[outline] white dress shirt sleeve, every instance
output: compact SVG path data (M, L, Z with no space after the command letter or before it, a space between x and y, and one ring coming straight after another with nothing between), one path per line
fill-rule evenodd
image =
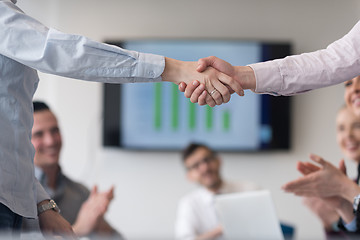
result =
M190 204L182 199L181 199L178 206L176 219L175 224L175 239L178 240L194 240L197 236L198 234L196 233L195 226L197 225L193 210L191 208Z
M249 65L254 71L256 79L256 87L255 92L260 93L267 93L275 95L290 95L305 92L310 90L337 84L352 79L360 74L360 20L352 29L351 31L342 38L329 45L326 49L304 54L291 56L281 59L254 64Z
M93 41L83 36L68 34L47 27L25 14L10 1L0 0L0 54L40 71L61 76L92 81L97 81L115 83L161 81L161 75L164 69L165 65L164 57L151 54L145 54Z

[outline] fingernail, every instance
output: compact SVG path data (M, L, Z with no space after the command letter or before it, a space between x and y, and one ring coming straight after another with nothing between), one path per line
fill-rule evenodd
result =
M205 90L205 86L204 85L200 85L199 88L200 92L201 91Z
M193 86L195 86L199 85L199 82L197 81L193 81Z

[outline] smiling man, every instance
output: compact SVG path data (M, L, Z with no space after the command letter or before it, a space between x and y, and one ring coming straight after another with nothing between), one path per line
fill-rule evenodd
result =
M122 239L122 236L105 221L104 216L113 197L113 188L103 192L98 192L96 186L90 191L83 185L73 181L64 175L59 164L62 141L61 134L56 116L44 102L34 102L34 122L32 130L32 137L31 141L35 149L34 165L35 163L35 175L43 187L51 197L59 206L61 210L60 214L71 224L76 235L80 237L90 237L98 238L101 236L111 237L111 239ZM38 223L38 219L23 219L23 233L39 231Z

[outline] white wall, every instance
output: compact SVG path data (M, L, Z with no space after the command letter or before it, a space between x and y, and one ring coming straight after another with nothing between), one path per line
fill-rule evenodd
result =
M353 0L342 1L330 0L295 1L281 0L231 0L225 1L205 0L189 1L133 0L129 1L121 0L73 0L19 0L18 4L24 11L45 23L62 31L85 35L96 40L153 37L175 38L180 37L231 38L293 41L295 53L315 50L323 47L345 34L358 20L360 7L359 1ZM101 119L102 89L100 84L77 81L41 74L42 80L35 98L47 101L58 115L62 129L64 141L62 160L63 169L69 176L90 186L98 182L103 190L112 184L116 185L116 196L106 217L110 222L130 239L171 239L173 235L173 226L177 199L194 187L186 182L178 153L136 152L123 151L118 149L104 149L101 145ZM224 162L223 173L227 178L237 180L245 179L255 181L272 191L280 219L297 226L297 239L322 239L323 235L319 221L301 204L301 199L281 191L280 185L299 176L294 166L298 160L308 160L308 153L316 153L335 163L342 157L335 141L334 117L337 110L342 104L343 86L335 86L294 97L292 112L292 150L288 152L242 154L222 154Z

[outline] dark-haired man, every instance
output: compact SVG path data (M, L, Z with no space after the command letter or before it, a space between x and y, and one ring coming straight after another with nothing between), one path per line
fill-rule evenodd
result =
M183 152L183 162L186 169L187 178L192 182L199 184L200 188L188 194L181 199L179 203L177 214L175 230L176 239L186 240L203 239L223 239L222 234L222 229L216 215L214 205L214 195L221 194L257 190L261 188L255 184L250 182L243 182L231 183L223 180L220 173L221 161L217 153L205 145L192 143Z
M113 197L113 188L104 192L98 192L96 186L90 191L83 185L73 181L64 175L59 164L60 153L62 145L62 141L61 134L56 117L47 105L42 102L33 102L34 110L34 123L32 131L32 140L35 150L34 165L35 163L35 175L44 188L57 203L61 210L61 215L71 224L76 235L80 237L94 235L95 237L104 236L114 239L121 239L121 236L105 221L104 216L108 206ZM37 230L37 225L38 221L34 219L24 219L23 228L24 232Z

